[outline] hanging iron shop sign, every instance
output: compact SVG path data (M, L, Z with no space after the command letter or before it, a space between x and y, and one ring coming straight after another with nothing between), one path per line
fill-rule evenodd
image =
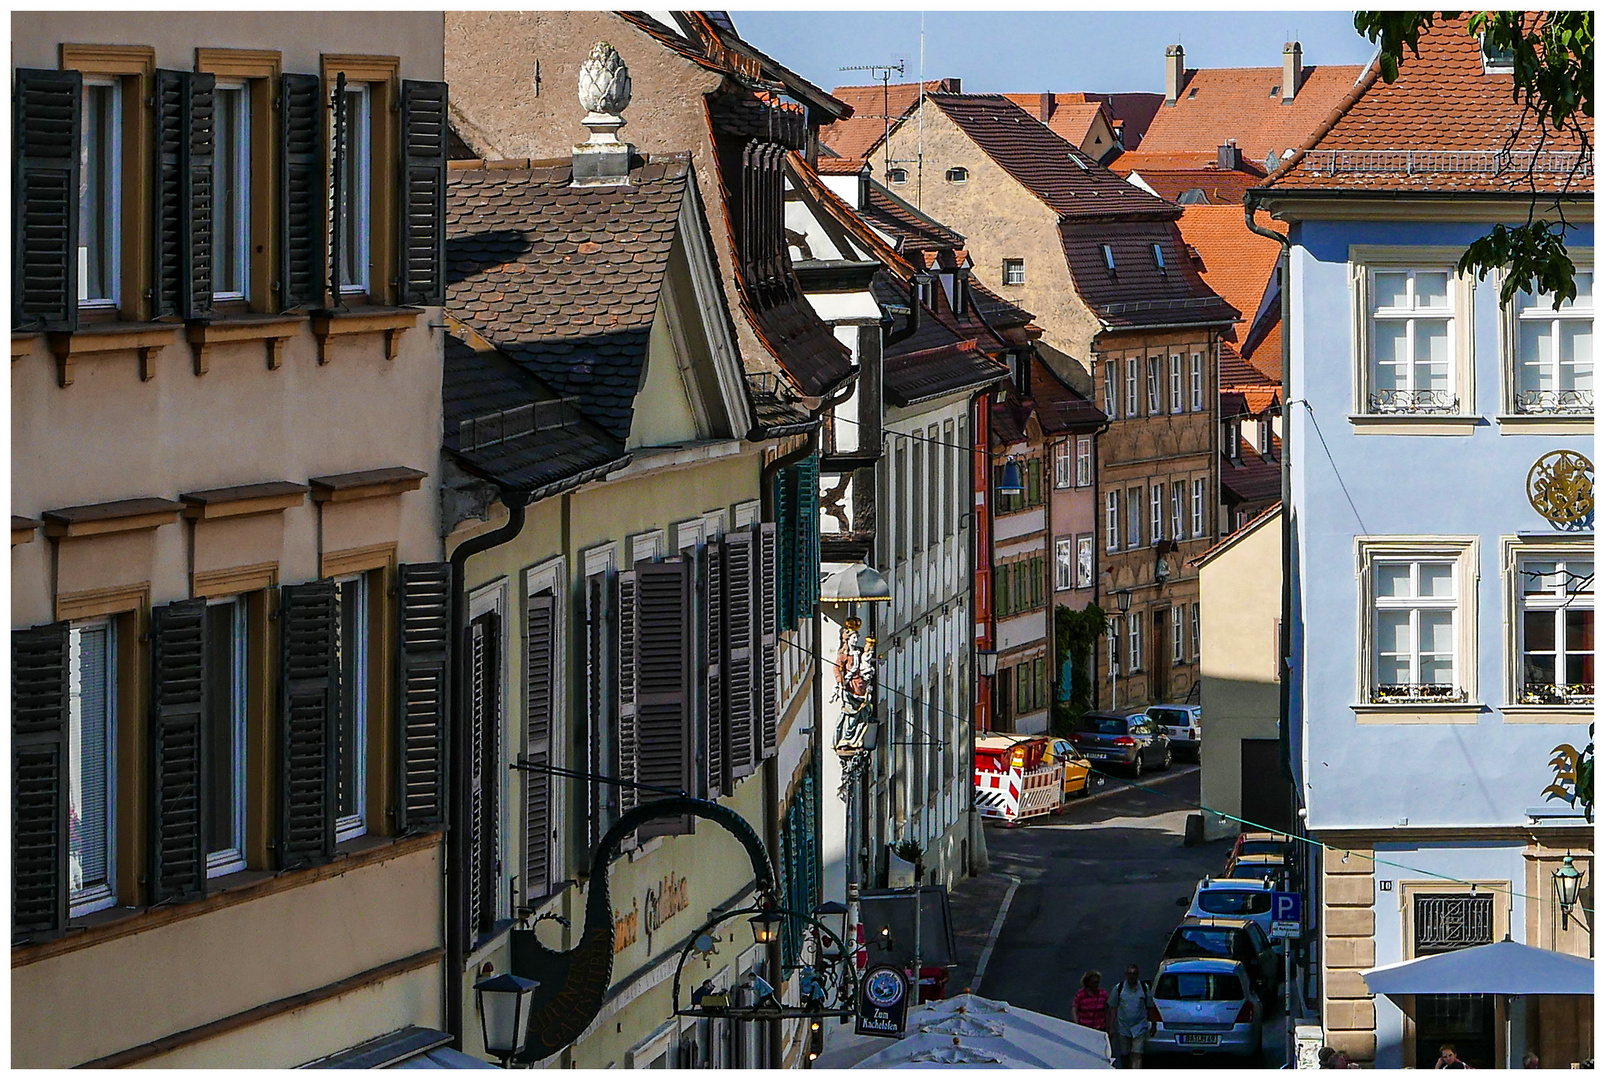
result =
M860 984L855 1033L885 1037L899 1037L905 1032L908 1003L909 979L900 968L888 964L869 968Z

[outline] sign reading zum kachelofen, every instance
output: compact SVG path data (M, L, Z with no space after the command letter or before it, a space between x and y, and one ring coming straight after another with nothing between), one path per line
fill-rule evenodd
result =
M904 972L895 966L881 965L869 969L861 981L855 1030L859 1034L887 1037L899 1037L906 1028L909 982Z

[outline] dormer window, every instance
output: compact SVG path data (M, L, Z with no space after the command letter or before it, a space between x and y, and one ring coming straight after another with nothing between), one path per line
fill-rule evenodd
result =
M967 183L968 179L968 172L966 168L962 167L953 167L946 170L945 177L948 183L961 184Z
M1277 98L1281 96L1281 88L1280 83L1271 87L1269 96L1272 98Z
M1161 276L1165 276L1167 272L1162 246L1155 242L1151 247L1156 267Z
M1483 62L1483 70L1485 74L1512 74L1514 69L1514 52L1510 48L1491 48L1486 33L1481 38L1482 45L1481 50Z
M1116 268L1114 255L1111 246L1107 244L1102 244L1101 250L1108 273L1112 276L1116 274Z
M888 178L890 183L896 185L906 184L908 180L908 173L906 169L899 167L888 170Z

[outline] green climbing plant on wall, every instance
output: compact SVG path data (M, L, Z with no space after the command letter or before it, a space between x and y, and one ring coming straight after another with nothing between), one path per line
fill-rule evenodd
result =
M1108 616L1097 604L1089 604L1084 610L1073 610L1059 605L1055 611L1056 672L1063 673L1068 660L1070 670L1080 674L1071 681L1069 700L1056 700L1053 707L1054 729L1057 734L1068 734L1075 721L1092 705L1090 670L1093 650L1108 628Z

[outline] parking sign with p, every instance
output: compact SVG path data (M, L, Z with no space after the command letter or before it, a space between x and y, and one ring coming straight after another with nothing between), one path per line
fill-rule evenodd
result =
M1302 897L1300 893L1290 892L1273 892L1271 910L1272 915L1271 934L1272 938L1296 938L1300 935L1302 920Z

